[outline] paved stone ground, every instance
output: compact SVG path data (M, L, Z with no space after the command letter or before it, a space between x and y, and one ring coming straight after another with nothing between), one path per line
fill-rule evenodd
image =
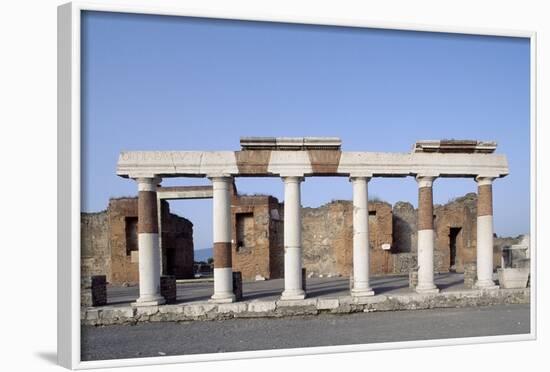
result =
M349 295L349 278L338 277L336 278L307 278L307 288L308 298L344 296ZM243 282L243 292L244 300L278 300L284 288L284 278L264 281ZM200 281L195 283L177 283L177 302L207 301L213 294L213 282ZM394 276L371 277L371 284L376 294L393 294L410 292L407 275ZM114 286L108 286L108 305L126 305L134 301L138 296L139 290L137 286L126 287ZM464 289L464 275L456 273L445 273L435 275L435 284L443 291Z
M222 321L196 322L167 322L139 323L135 325L116 325L104 327L82 326L82 360L93 360L171 355L210 353L305 347L421 340L498 335L524 334L530 332L530 304L518 304L471 308L362 313L337 315L323 314L311 316L279 318L231 319Z

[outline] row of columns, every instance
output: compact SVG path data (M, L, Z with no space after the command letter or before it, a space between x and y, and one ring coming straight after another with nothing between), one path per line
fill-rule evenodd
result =
M160 182L160 178L138 178L138 232L140 296L134 304L138 306L158 305L165 302L160 293L160 262L158 214L156 188ZM231 192L232 178L228 176L210 178L213 185L213 230L214 252L214 293L210 301L217 302L235 302L235 296L233 292L231 244ZM299 176L283 176L284 186L284 289L281 300L293 300L305 298L306 294L302 286L301 202L300 185L304 178ZM369 283L368 196L368 176L350 177L353 189L353 279L351 295L357 297L375 295ZM435 238L433 218L433 183L436 177L418 175L416 179L418 184L418 283L416 289L417 293L435 293L439 291L434 282L434 254ZM475 177L478 184L477 246L477 288L495 288L492 278L493 266L492 177Z

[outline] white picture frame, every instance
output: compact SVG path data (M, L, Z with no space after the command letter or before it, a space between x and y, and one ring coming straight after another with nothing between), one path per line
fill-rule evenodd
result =
M532 340L536 338L536 282L537 276L535 264L537 259L536 209L536 32L524 31L406 24L356 20L280 15L274 16L240 11L233 13L225 11L188 9L157 5L130 5L113 1L101 1L87 2L75 1L58 7L58 361L65 368L81 369L221 360L233 359L312 354L450 345L509 341ZM81 105L80 96L80 19L82 11L93 11L200 17L275 22L362 27L401 30L521 37L530 39L531 65L531 116L531 228L532 248L531 273L531 333L525 335L464 338L433 341L419 341L361 345L353 345L284 350L268 350L244 352L110 360L84 362L80 360L80 141L80 109Z

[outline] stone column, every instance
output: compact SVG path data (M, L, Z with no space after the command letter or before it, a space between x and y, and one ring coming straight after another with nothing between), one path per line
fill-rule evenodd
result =
M305 298L305 292L302 288L302 274L301 219L300 184L304 178L297 176L282 177L285 185L284 208L284 282L285 287L281 297L282 300L293 300Z
M370 286L369 279L369 245L368 222L368 177L350 177L353 187L353 287L350 294L355 297L366 296L372 296L374 293Z
M435 238L433 222L433 194L432 187L435 177L421 176L417 176L416 179L418 183L419 190L418 209L417 223L418 233L418 245L417 249L418 263L418 283L416 288L416 292L421 293L438 293L439 291L434 282L434 248Z
M138 188L138 244L139 266L139 297L133 305L136 306L148 306L159 305L165 303L165 299L161 296L160 289L160 261L158 225L157 195L156 190L157 186L160 182L160 178L137 178Z
M488 289L498 288L492 280L493 272L493 221L492 198L492 182L494 178L490 177L476 177L478 188L477 215L477 278L476 287Z
M235 298L233 291L232 262L231 241L231 191L232 177L211 177L213 188L213 234L214 256L214 293L211 298L211 302L221 303L234 302Z

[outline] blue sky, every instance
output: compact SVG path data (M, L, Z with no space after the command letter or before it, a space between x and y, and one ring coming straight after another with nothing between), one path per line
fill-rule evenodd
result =
M105 210L109 197L137 194L136 182L117 177L115 172L118 155L122 150L239 150L239 136L339 136L344 151L373 151L408 152L415 141L422 139L473 139L498 141L497 152L507 154L511 175L494 182L495 232L500 235L515 235L529 231L529 121L529 39L335 27L93 12L84 12L82 25L82 211ZM308 178L302 185L302 205L319 206L333 199L352 199L351 186L346 178ZM212 244L211 200L170 202L171 210L194 222L195 248L207 248ZM392 179L374 178L369 184L369 193L391 203L402 200L416 205L417 185L412 177ZM438 179L434 185L434 203L446 203L450 198L477 191L473 179ZM283 184L279 178L238 178L237 187L242 193L269 193L283 200ZM185 185L208 184L208 179L166 179L163 185Z

